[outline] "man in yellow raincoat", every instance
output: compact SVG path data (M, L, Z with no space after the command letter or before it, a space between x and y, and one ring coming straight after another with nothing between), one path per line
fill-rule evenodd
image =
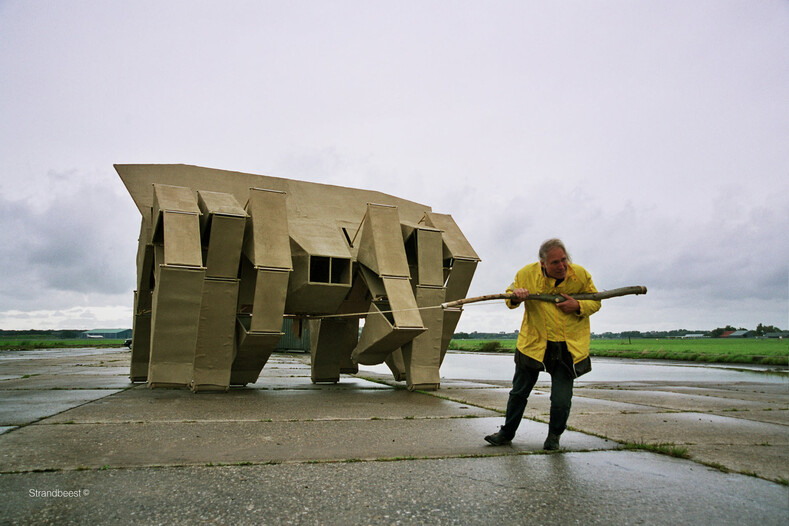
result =
M485 437L486 441L495 446L505 445L511 442L522 419L529 395L537 380L540 370L551 374L551 403L548 435L542 447L547 450L559 450L559 437L565 430L570 411L574 379L592 370L589 354L590 332L589 317L600 309L601 301L587 300L578 301L568 295L597 292L590 274L582 267L571 262L564 244L558 239L549 239L539 248L539 261L526 266L517 272L515 280L506 291L515 295L516 299L507 299L507 306L513 309L524 303L524 313L515 354L516 368L508 401L505 422L498 432ZM556 304L540 301L525 301L530 293L562 295L566 300Z

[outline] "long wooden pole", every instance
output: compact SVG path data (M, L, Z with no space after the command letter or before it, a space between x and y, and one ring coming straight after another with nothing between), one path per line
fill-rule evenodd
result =
M599 300L628 295L638 295L647 293L647 288L644 286L632 286L591 293L585 293L568 295L577 300ZM511 293L501 293L468 298L442 303L441 308L446 309L456 307L466 304L501 299L511 299L516 297ZM558 303L566 300L562 295L543 294L530 294L525 300L533 300Z

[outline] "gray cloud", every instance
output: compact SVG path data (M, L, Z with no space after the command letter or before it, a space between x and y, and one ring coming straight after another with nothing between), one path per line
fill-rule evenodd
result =
M0 217L3 227L0 231L0 243L6 248L0 257L4 276L0 304L0 310L62 308L75 300L74 296L94 295L113 296L130 293L134 286L135 237L129 238L129 231L119 232L118 225L129 225L128 219L117 220L118 213L127 214L133 208L106 184L95 182L88 184L82 181L72 172L50 172L47 177L52 192L39 191L39 199L11 200L0 196Z

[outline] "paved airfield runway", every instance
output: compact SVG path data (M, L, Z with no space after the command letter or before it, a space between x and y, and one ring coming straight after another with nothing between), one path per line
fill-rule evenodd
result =
M544 524L577 522L587 524L786 524L789 520L789 395L786 381L699 382L644 379L577 383L570 427L557 454L540 451L547 430L548 382L538 382L521 429L511 446L494 448L481 438L501 425L509 379L443 378L440 391L411 394L380 372L363 370L358 376L344 376L338 385L312 385L307 354L274 354L256 384L224 393L194 394L187 390L151 390L128 381L128 350L75 349L0 352L0 481L2 522L10 524L158 523L283 524ZM668 444L686 449L689 460L646 451L624 449L623 443Z

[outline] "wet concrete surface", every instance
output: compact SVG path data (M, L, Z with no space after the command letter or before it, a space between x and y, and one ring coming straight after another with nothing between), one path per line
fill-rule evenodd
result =
M379 384L377 389L333 389L327 385L323 390L305 390L295 396L292 390L232 390L226 393L199 393L196 398L184 396L181 390L150 390L144 387L137 387L104 400L54 416L46 421L49 425L66 421L78 423L171 422L238 421L268 421L361 420L378 418L399 419L430 418L450 418L496 416L494 411L471 406L465 406L435 397L415 397L407 391L384 388Z
M94 470L7 475L1 476L8 523L99 524L449 524L463 525L492 524L639 524L662 525L691 524L786 524L786 488L757 478L728 474L690 462L642 452L608 451L546 455L513 455L500 457L427 459L386 462L362 462ZM30 496L32 492L57 489L74 492L74 497L51 498Z
M115 390L65 389L25 390L17 389L15 390L3 390L0 394L2 401L0 405L0 422L4 425L12 425L17 426L31 423L45 417L50 416L112 394L119 391Z
M4 495L3 524L47 523L70 524L98 523L371 524L543 524L576 522L586 524L787 524L789 516L789 435L787 427L789 396L785 384L734 383L640 382L576 386L569 429L557 454L540 450L547 430L549 383L539 381L518 434L511 445L493 448L481 439L502 424L508 380L442 379L442 390L410 393L385 375L366 372L333 385L312 385L307 355L274 354L257 383L225 393L192 393L187 390L152 390L128 383L128 350L39 351L0 355L0 491ZM649 445L671 444L687 449L689 460L622 448L625 442Z
M203 465L211 463L253 463L363 460L470 456L490 454L492 448L479 438L497 425L498 418L442 418L404 420L399 418L383 419L257 422L252 421L148 422L113 424L34 425L8 434L0 444L4 449L0 463L4 471L26 471L80 468L107 468L177 465ZM501 453L539 450L545 437L539 426L528 426L512 445L495 451ZM616 448L615 442L580 433L569 432L563 437L566 447L579 450ZM33 448L27 447L32 441L37 445Z

